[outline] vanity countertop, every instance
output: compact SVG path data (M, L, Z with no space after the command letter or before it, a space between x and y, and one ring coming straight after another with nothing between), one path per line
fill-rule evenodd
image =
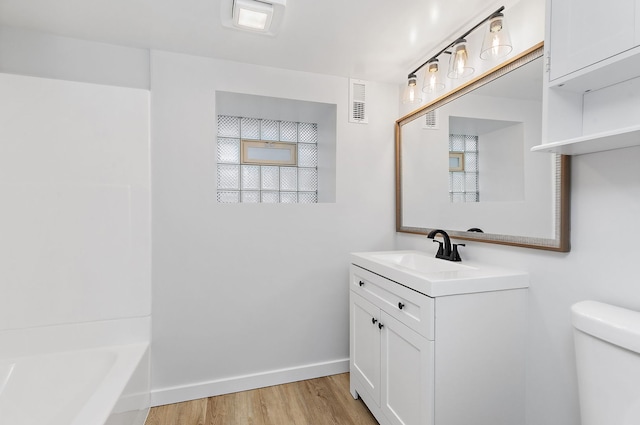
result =
M471 261L455 262L434 258L429 254L419 251L408 250L400 251L361 252L351 254L351 263L357 266L384 277L430 297L436 297L461 294L525 288L529 287L529 273Z

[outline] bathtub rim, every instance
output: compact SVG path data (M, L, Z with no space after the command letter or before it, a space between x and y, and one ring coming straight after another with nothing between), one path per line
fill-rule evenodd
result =
M126 387L134 373L141 363L145 355L148 355L150 348L149 341L130 344L97 348L89 351L114 350L117 352L117 357L115 362L108 372L99 386L79 411L71 425L105 424L114 410Z
M74 323L66 323L29 328L7 329L0 330L0 360L4 361L12 359L17 360L28 357L73 351L109 349L126 346L138 346L141 352L135 366L130 368L132 373L118 385L120 392L115 400L103 403L108 404L111 409L103 419L105 422L113 410L136 369L141 363L142 359L146 359L143 372L146 376L145 392L140 394L144 399L147 411L150 405L150 386L151 316L141 316L139 317L119 318L101 321ZM89 422L81 423L74 419L73 423L64 425L103 425L104 423ZM77 418L96 394L92 394L90 398L76 413Z

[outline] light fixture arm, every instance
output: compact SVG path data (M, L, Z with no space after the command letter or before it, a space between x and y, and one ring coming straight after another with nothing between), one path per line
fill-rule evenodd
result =
M492 13L469 30L457 38L451 43L419 66L413 71L409 73L408 78L411 78L411 75L418 74L416 73L431 61L437 58L444 53L451 53L449 52L445 52L449 49L461 39L465 39L467 36L496 15L503 11L506 7L502 6Z

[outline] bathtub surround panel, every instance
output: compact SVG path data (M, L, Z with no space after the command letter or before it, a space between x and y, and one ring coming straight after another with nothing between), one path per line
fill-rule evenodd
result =
M2 272L0 307L0 330L145 316L150 315L149 91L143 90L6 74L0 74L0 196L3 201L0 224L0 268Z
M153 405L346 371L348 354L348 253L356 249L383 249L393 244L393 128L390 124L397 118L394 84L370 84L369 125L348 124L348 79L244 64L152 50L151 61L153 160L153 317ZM216 202L217 91L336 105L336 176L334 201L315 204L220 204Z
M148 340L151 327L151 317L131 318L59 325L0 331L0 359L23 357L51 352L73 351L97 348L112 345L126 345Z
M0 422L21 425L46 422L55 425L78 424L143 425L150 402L150 221L149 92L145 90L0 73L0 198L3 204L0 217L0 371L10 365L11 373L5 377L0 403ZM42 400L37 409L32 409L34 399Z

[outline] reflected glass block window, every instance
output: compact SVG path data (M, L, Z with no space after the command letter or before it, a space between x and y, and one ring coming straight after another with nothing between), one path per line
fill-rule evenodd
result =
M454 203L463 202L479 202L480 198L479 192L478 145L478 136L450 134L449 139L449 189L450 201Z
M318 125L314 123L269 120L256 118L218 115L217 151L217 202L222 203L318 203ZM294 145L295 164L265 164L243 161L243 147L246 140L268 142L266 146L280 147ZM280 142L288 145L276 146Z

